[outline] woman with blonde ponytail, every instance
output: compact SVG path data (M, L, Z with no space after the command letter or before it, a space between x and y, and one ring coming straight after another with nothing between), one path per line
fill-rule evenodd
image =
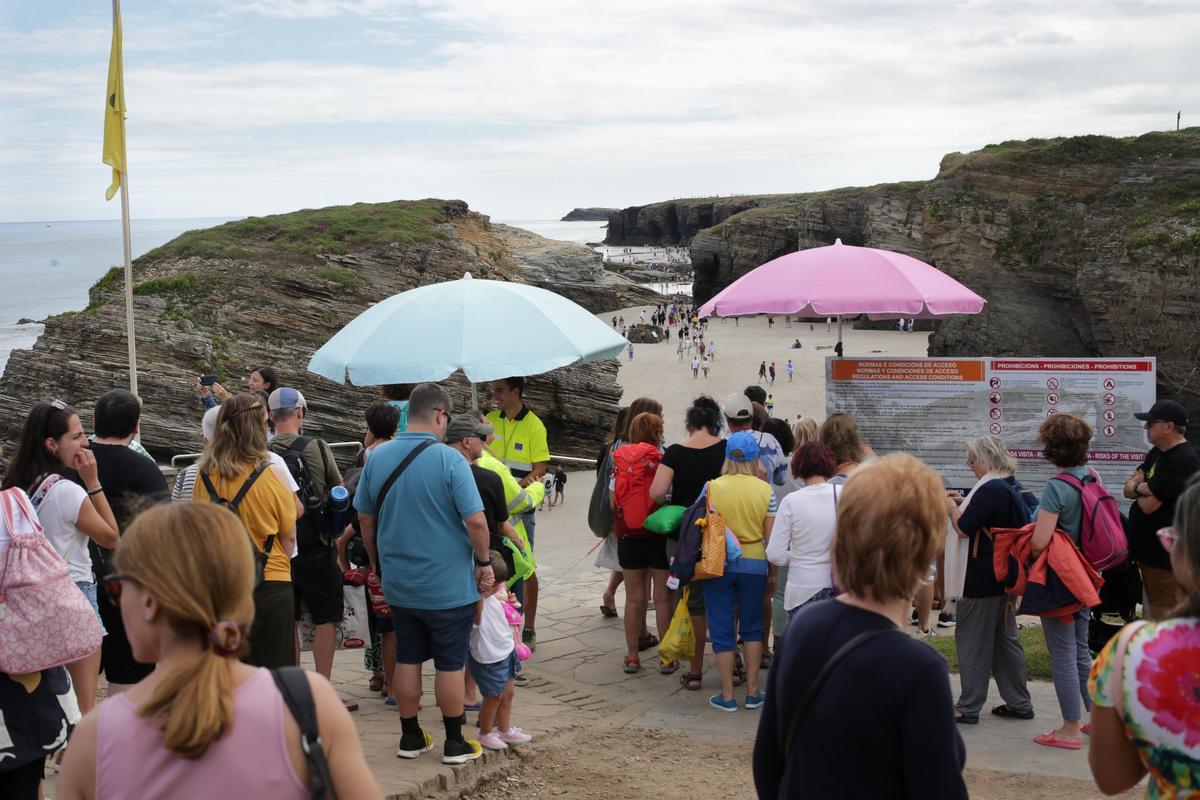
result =
M298 725L287 710L269 670L239 663L254 612L252 594L256 577L251 544L238 517L216 505L202 502L158 505L142 513L123 536L113 562L117 572L103 579L103 587L120 610L135 659L158 665L155 671L128 691L108 699L82 721L71 739L59 785L58 798L176 798L208 795L215 790L236 797L309 798L309 776ZM354 724L330 684L319 674L308 672L320 733L336 792L340 797L383 797L366 764Z

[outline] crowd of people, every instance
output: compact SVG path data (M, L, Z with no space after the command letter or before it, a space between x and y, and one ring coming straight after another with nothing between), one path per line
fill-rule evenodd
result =
M48 757L61 761L58 797L188 794L219 780L244 792L300 797L331 787L341 796L382 796L364 758L351 714L358 708L328 682L348 592L364 594L370 621L363 676L400 714L398 757L416 759L440 744L442 762L458 765L533 738L518 726L525 665L537 649L536 511L563 502L567 473L551 469L546 427L525 402L523 377L493 381L490 413L456 413L449 393L436 383L388 386L364 412L364 446L344 472L327 442L303 432L309 404L270 368L259 367L240 393L202 381L204 453L170 485L139 444L141 404L130 392L114 390L95 401L90 439L79 412L60 399L33 405L3 476L0 561L7 569L40 536L57 554L62 570L42 572L43 588L79 608L65 639L101 641L96 650L66 661L50 657L32 674L0 674L0 781L12 797L37 797ZM685 411L686 438L666 443L662 404L645 396L622 408L601 453L590 518L607 519L598 565L613 570L599 606L606 617L624 617L623 672L638 674L684 604L695 642L693 652L658 659L658 671L698 693L710 645L720 687L706 702L718 711L761 710L753 769L760 796L858 794L885 797L964 797L962 725L978 724L994 677L1002 700L989 713L1009 720L1035 717L1016 614L1040 614L1062 723L1033 740L1039 745L1077 751L1090 735L1089 762L1103 792L1124 791L1150 772L1152 796L1183 796L1200 782L1196 718L1200 694L1200 460L1185 438L1187 416L1177 402L1161 401L1141 415L1153 447L1122 489L1133 503L1125 530L1145 593L1144 616L1092 651L1088 623L1101 581L1087 554L1100 478L1086 463L1092 428L1067 413L1046 419L1038 432L1046 460L1058 471L1037 497L1022 487L1004 441L988 435L965 442L964 459L978 481L965 496L945 491L935 471L908 454L875 455L849 414L787 421L771 416L772 397L757 383L719 403L700 394ZM725 529L719 574L681 570L688 516ZM927 635L937 593L945 616L952 606L961 687L955 700L944 659L905 630L915 623ZM439 736L418 721L424 663L433 660ZM299 672L300 629L310 629L313 671ZM466 711L478 711L478 735L466 735ZM99 674L107 680L107 699L97 704ZM866 753L875 768L855 769ZM54 649L43 636L31 648Z
M1089 639L1090 608L1099 607L1102 580L1089 552L1095 506L1107 494L1086 459L1093 432L1085 420L1067 413L1045 419L1037 434L1055 474L1038 497L1022 487L1008 449L996 435L966 441L964 459L978 480L966 496L945 489L935 471L906 453L876 457L849 414L831 413L822 424L803 416L792 425L768 414L766 391L756 384L721 403L700 395L685 412L686 439L669 445L662 441L662 405L643 397L624 407L599 459L607 498L613 512L612 534L595 563L615 570L601 601L602 614L616 617L615 590L624 582L625 673L640 671L642 655L666 635L677 603L685 603L697 645L679 682L692 692L702 689L705 644L710 642L721 688L707 703L722 712L762 709L753 767L760 797L845 794L879 797L965 797L965 748L956 726L977 724L994 678L1002 701L989 710L995 717L1027 721L1035 716L1016 615L1040 615L1062 724L1032 739L1038 745L1077 751L1091 735L1089 761L1098 786L1108 794L1126 790L1150 773L1149 797L1185 796L1200 777L1197 730L1200 644L1200 461L1184 437L1187 416L1176 402L1163 400L1141 415L1153 447L1123 489L1134 503L1126 527L1131 556L1111 568L1142 573L1145 618L1105 642ZM672 591L685 535L652 525L660 509L683 506L682 525L695 513L719 516L728 540L723 575L691 579L684 594ZM945 660L914 636L892 636L912 625L929 637L936 592L944 625L955 626L961 690L953 698ZM681 665L663 656L658 671L673 675ZM654 601L655 634L646 625L649 599ZM865 755L877 769L855 769Z

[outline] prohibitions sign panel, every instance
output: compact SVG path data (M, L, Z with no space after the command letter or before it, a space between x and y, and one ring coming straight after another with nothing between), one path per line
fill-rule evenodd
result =
M1000 436L1018 463L1018 479L1036 493L1056 470L1043 458L1035 433L1044 419L1061 413L1082 416L1095 430L1088 459L1107 486L1119 488L1150 448L1142 424L1133 414L1148 409L1155 400L1155 358L1074 359L1046 358L906 358L826 359L827 413L842 411L854 415L865 438L879 454L903 450L918 456L939 471L949 488L969 489L976 481L965 460L965 440L988 433Z

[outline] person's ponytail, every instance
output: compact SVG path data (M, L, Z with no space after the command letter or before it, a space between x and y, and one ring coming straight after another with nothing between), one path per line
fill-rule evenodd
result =
M189 759L198 759L205 753L209 745L231 729L233 722L233 708L231 658L212 649L206 649L190 662L172 671L156 688L149 700L137 710L140 715L150 717L163 716L164 745L167 749Z
M141 716L160 720L166 749L188 759L200 759L212 743L233 728L233 663L245 643L240 631L249 629L253 614L254 567L250 541L239 519L226 509L211 503L168 503L155 505L138 516L123 536L113 561L122 578L138 584L154 601L177 640L201 643L203 650L183 664L162 675L150 698L137 710Z

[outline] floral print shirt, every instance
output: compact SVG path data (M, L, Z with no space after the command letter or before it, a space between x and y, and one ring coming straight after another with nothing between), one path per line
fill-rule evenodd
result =
M1181 618L1143 625L1132 637L1123 661L1120 685L1115 685L1114 654L1120 636L1113 636L1094 663L1089 681L1089 691L1095 704L1115 708L1114 699L1120 691L1126 735L1137 749L1152 778L1148 785L1146 797L1151 799L1200 797L1200 618Z

